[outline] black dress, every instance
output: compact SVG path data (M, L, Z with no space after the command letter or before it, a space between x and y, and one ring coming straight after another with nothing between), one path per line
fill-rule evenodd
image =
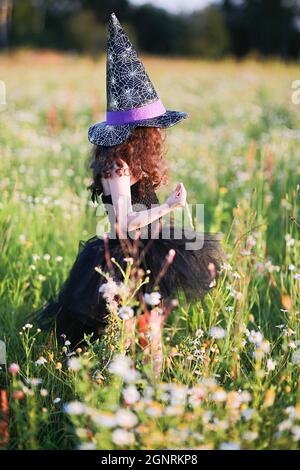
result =
M106 302L99 291L102 284L106 282L105 278L96 271L95 267L100 266L104 271L109 269L107 261L107 253L123 266L127 265L124 259L133 254L127 250L133 247L139 259L139 266L145 271L150 270L150 281L142 287L142 292L152 292L155 281L166 261L166 257L171 249L175 250L175 257L158 284L159 291L165 300L175 298L178 292L183 290L188 300L201 299L215 284L215 280L218 275L222 254L219 243L219 237L209 234L204 234L202 248L192 249L186 249L186 241L191 242L192 238L197 233L190 229L184 229L184 233L180 232L180 239L173 224L160 219L146 228L146 237L142 230L140 237L135 241L131 237L125 243L117 237L108 239L107 243L101 238L95 236L88 240L80 243L78 255L68 277L58 295L57 299L49 301L38 313L38 323L41 328L50 327L55 321L57 335L65 334L73 345L77 343L83 338L83 334L93 332L96 338L105 329L105 319L107 315ZM137 182L131 186L132 204L135 210L149 208L154 204L160 204L157 196L149 181L144 196L140 195L140 184ZM108 214L112 203L111 196L101 195ZM110 269L116 281L122 279L121 272L113 265ZM163 233L163 228L170 227L168 239Z

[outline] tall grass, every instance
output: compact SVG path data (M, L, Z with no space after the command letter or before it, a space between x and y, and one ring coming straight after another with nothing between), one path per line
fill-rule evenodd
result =
M146 66L167 108L189 111L190 119L168 132L170 187L158 191L162 201L176 180L183 181L188 190L188 203L204 203L206 230L224 232L224 246L227 256L219 282L203 303L188 304L181 296L164 329L164 362L161 377L155 377L151 361L144 363L142 350L134 334L135 354L124 355L124 322L117 317L102 340L72 355L69 344L58 346L55 336L37 331L36 325L26 325L25 317L57 292L76 256L79 241L94 235L97 219L86 189L90 179L85 163L89 151L87 127L102 117L105 109L104 62L50 53L23 52L13 56L1 56L3 79L6 85L7 107L1 112L0 149L0 222L1 226L0 339L6 342L8 364L19 364L0 371L2 389L8 391L9 427L7 421L5 393L1 395L0 441L5 449L129 448L150 449L173 448L294 449L299 447L300 429L299 367L300 361L299 296L300 276L299 253L299 108L291 103L291 82L297 78L298 66L278 63L232 62L213 63L146 58Z

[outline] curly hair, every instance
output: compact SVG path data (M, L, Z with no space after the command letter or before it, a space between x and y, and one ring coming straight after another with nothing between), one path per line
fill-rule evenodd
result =
M120 176L124 174L123 161L127 163L131 175L141 182L139 189L141 195L144 194L147 181L150 182L154 190L162 184L166 184L168 179L166 166L164 162L165 148L165 133L162 129L150 127L136 127L125 142L111 147L105 146L94 146L90 163L90 169L92 169L93 178L93 182L88 188L92 193L91 197L93 202L98 201L98 196L103 192L103 188L101 178L110 178L115 170Z

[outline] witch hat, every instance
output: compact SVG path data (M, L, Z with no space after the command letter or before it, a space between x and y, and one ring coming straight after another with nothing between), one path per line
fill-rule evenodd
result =
M114 13L112 13L109 20L109 34L107 56L107 110L105 122L97 123L89 128L88 135L89 141L94 144L104 146L113 146L121 143L126 140L136 127L150 127L167 128L172 126L188 116L188 113L166 110L158 96L153 85L148 76L141 61Z

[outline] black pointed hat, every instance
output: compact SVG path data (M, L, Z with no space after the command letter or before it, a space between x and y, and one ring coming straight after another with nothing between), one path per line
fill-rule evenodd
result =
M159 98L154 87L147 74L141 61L114 13L112 13L109 20L109 34L107 56L107 110L105 122L97 123L89 128L88 137L91 143L103 146L113 146L121 143L128 138L132 131L137 127L151 127L166 128L172 126L188 116L185 112L166 110Z

